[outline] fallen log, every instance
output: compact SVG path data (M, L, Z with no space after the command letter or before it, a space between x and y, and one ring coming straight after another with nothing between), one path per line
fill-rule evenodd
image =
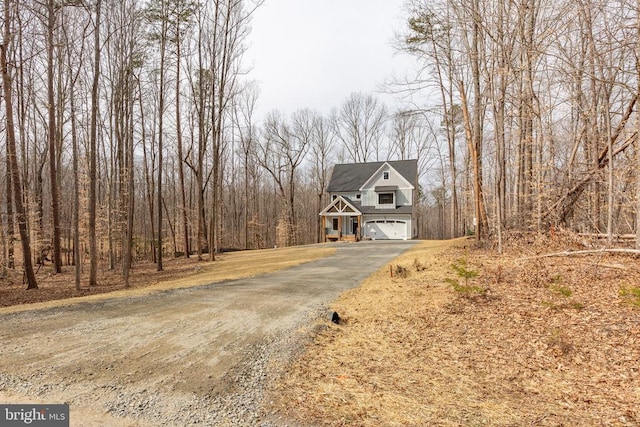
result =
M609 162L609 158L606 154L606 149L600 156L600 160L597 168L590 170L585 177L581 180L559 199L541 216L546 219L552 216L556 217L558 222L565 223L567 218L572 211L576 202L590 183L600 170L607 166ZM636 138L637 133L635 131L625 142L612 153L613 157L625 151L628 147L632 146Z
M583 237L601 239L608 239L608 234L604 233L577 233L578 236ZM613 234L612 237L613 240L635 240L637 235L633 234Z
M543 258L552 257L567 257L579 255L597 254L608 253L618 253L627 254L640 255L640 250L635 249L613 248L608 249L604 249L584 250L570 251L566 251L544 254L536 256L522 258L522 260L527 260Z
M597 164L595 168L588 171L585 177L570 189L542 214L542 218L546 219L550 217L555 218L556 222L565 223L568 216L573 210L575 204L595 175L609 163L610 159L621 153L631 146L636 138L638 132L634 132L623 144L611 153L608 150L608 145L603 149L599 155ZM610 141L612 146L617 141L625 128L628 121L634 111L634 107L638 97L636 96L630 100L629 104L620 122L611 137Z

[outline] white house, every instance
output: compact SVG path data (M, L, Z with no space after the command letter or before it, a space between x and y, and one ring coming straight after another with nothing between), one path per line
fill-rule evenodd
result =
M414 213L414 206L417 199L417 160L393 161L335 165L327 190L330 196L331 201L327 207L321 211L323 236L323 241L373 239L411 239L417 236L417 226Z

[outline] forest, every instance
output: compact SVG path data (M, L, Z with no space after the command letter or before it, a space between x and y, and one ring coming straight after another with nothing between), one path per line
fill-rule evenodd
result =
M413 56L419 67L389 81L386 90L397 95L400 107L387 107L375 93L355 92L337 103L328 115L304 108L285 116L275 104L265 117L257 117L256 104L261 92L245 59L252 16L264 0L3 0L0 47L2 83L0 114L0 278L12 270L23 272L27 288L37 288L36 268L46 262L56 273L75 268L76 288L81 286L81 272L88 271L88 286L96 285L98 265L121 273L126 287L132 267L141 262L154 262L161 271L166 257L191 257L214 260L218 251L307 244L320 241L319 212L327 202L325 192L334 163L418 159L420 177L419 238L445 239L470 234L502 251L502 241L512 232L552 233L559 228L612 241L640 236L640 148L637 137L640 126L640 0L407 0L405 26L397 29L394 45L400 54Z

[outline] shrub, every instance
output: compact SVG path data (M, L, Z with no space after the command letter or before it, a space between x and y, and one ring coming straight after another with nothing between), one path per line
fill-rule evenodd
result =
M451 264L451 267L459 278L464 279L464 284L460 284L458 279L447 278L445 280L457 293L468 296L474 294L483 294L487 291L479 286L469 284L470 280L477 277L479 273L478 271L470 269L467 263L466 259L462 258Z

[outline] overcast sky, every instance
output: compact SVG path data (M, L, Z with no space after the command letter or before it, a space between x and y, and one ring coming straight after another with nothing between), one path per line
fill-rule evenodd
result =
M250 47L246 58L252 70L250 76L259 82L261 91L258 106L258 117L262 118L266 112L277 109L288 115L299 108L308 108L327 114L332 107L337 107L353 92L373 92L394 75L403 75L412 62L408 57L395 53L392 46L394 33L403 28L403 0L268 0L256 11L251 24ZM382 99L391 107L391 97L382 95Z

